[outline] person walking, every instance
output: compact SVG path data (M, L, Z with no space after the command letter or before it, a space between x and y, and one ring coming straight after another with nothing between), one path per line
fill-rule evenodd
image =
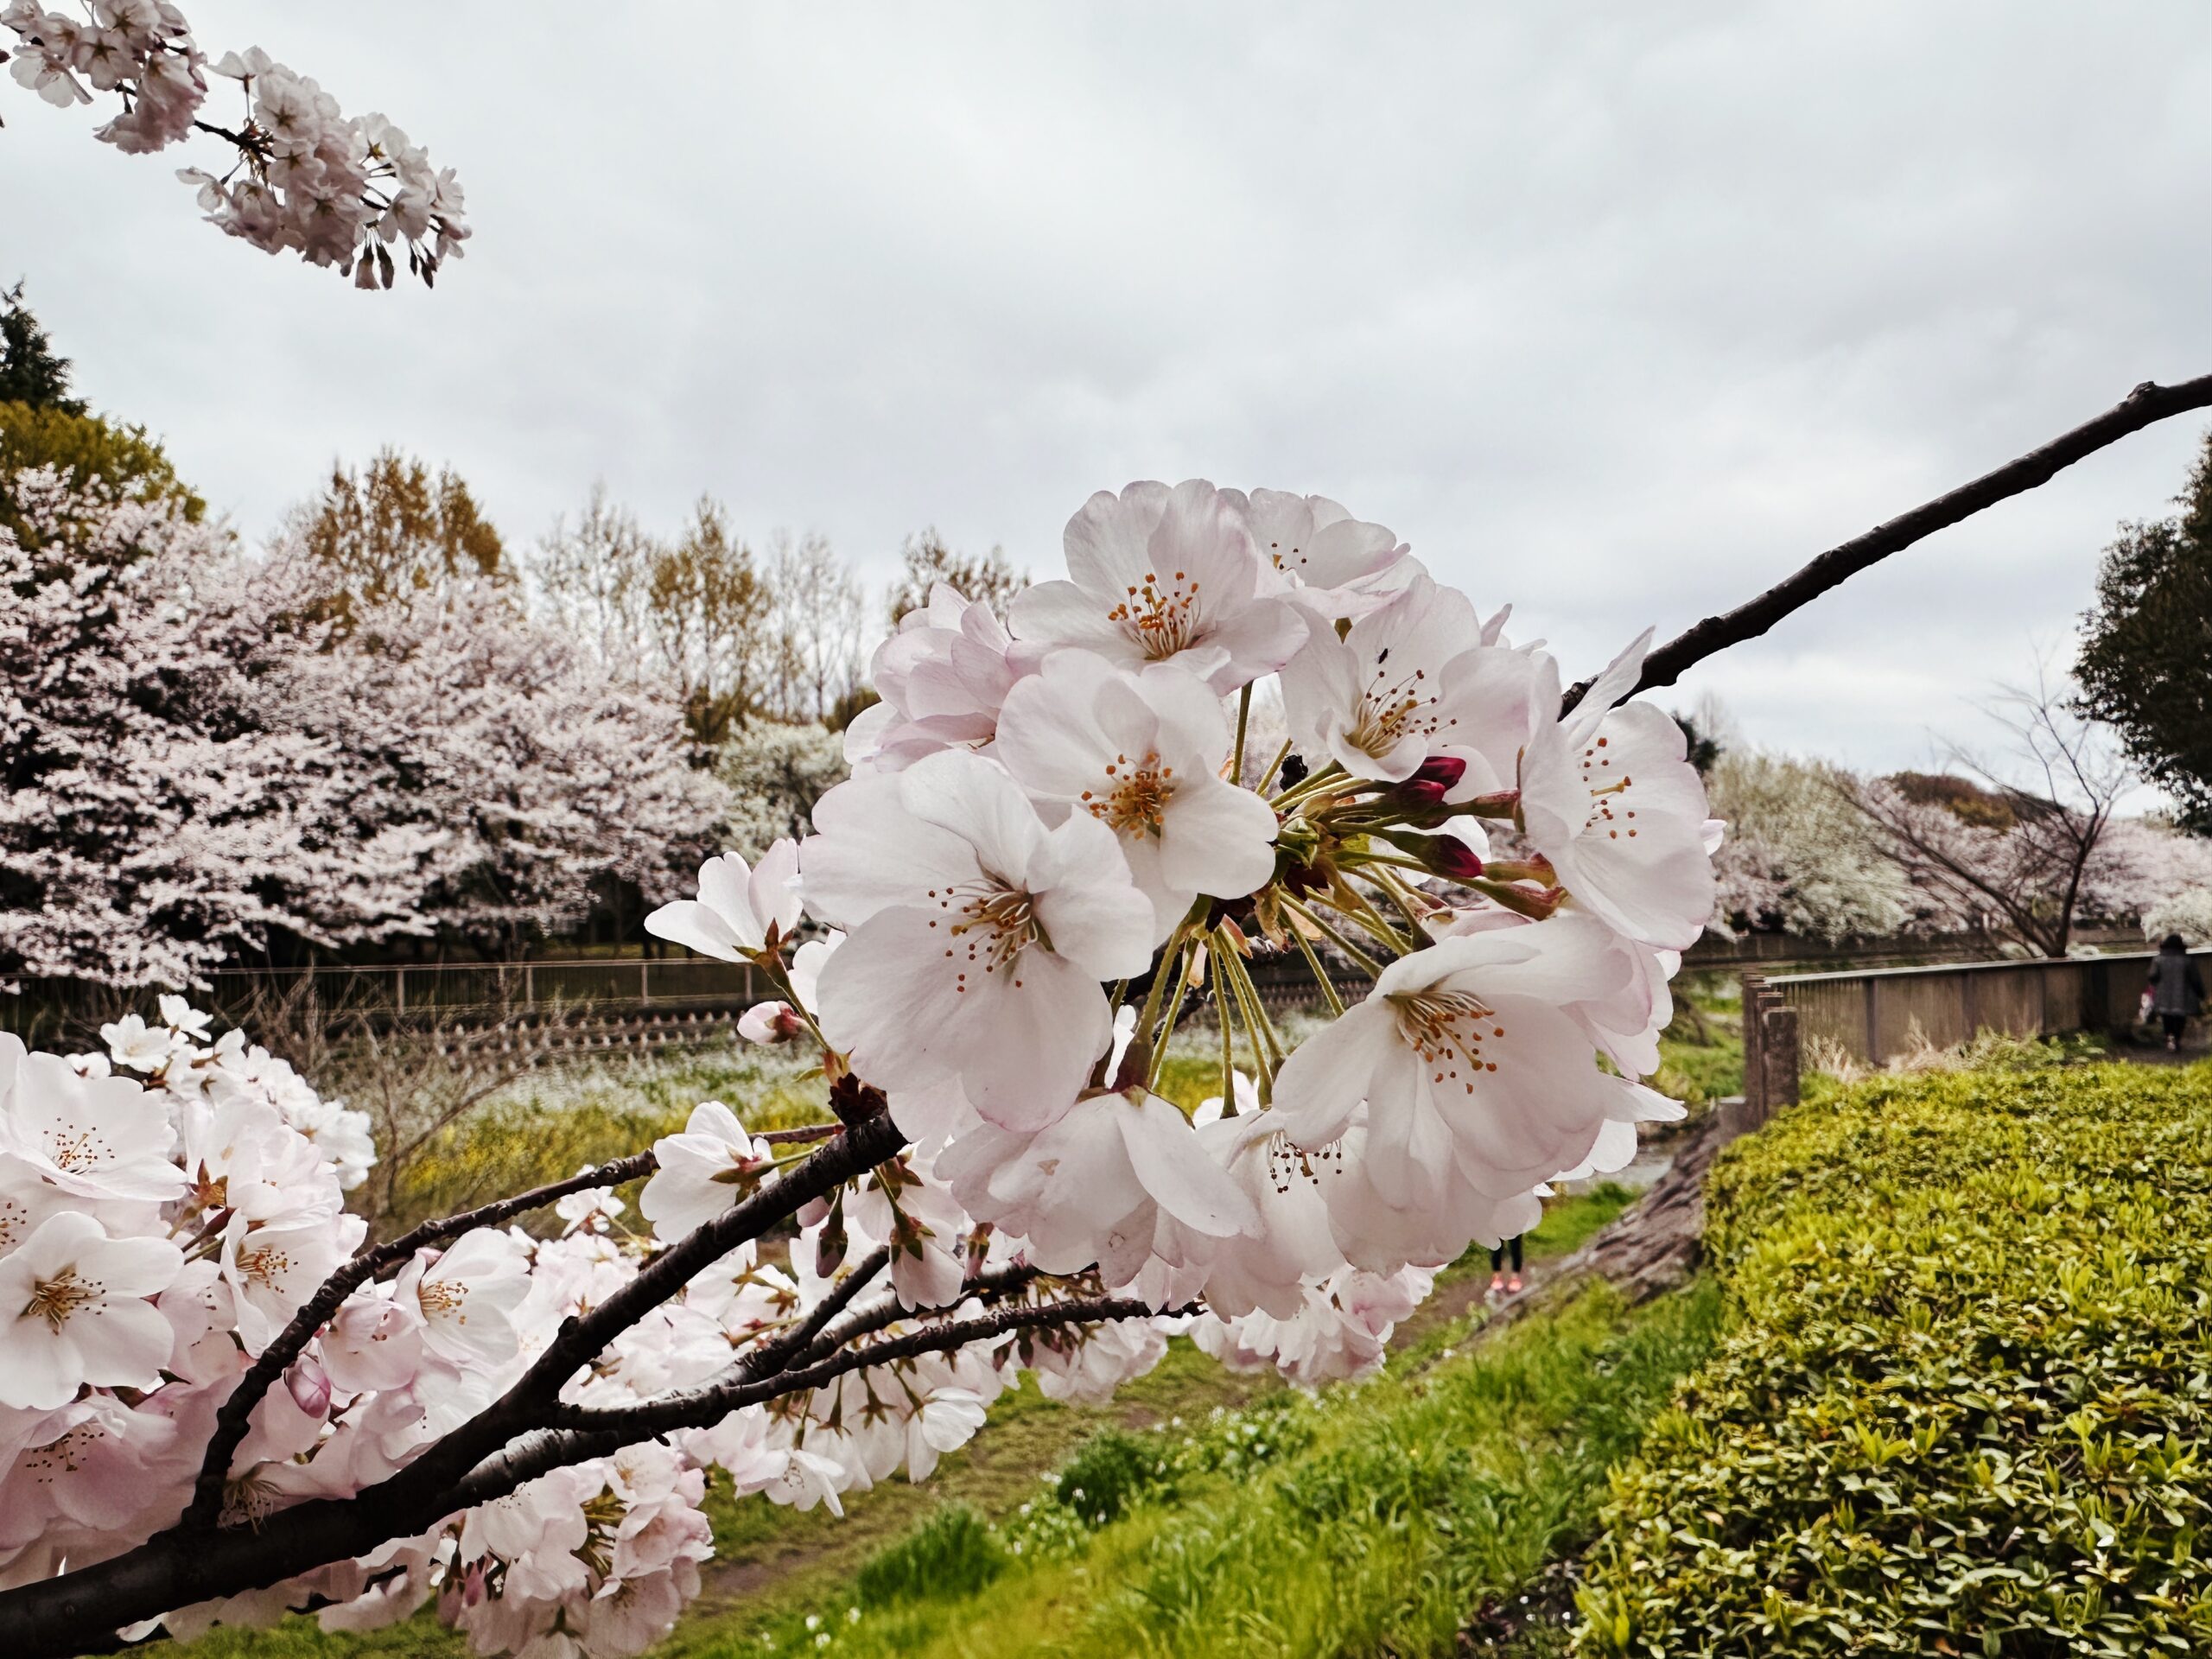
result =
M2163 1027L2167 1051L2177 1052L2188 1020L2200 1011L2205 995L2204 982L2197 966L2189 959L2185 943L2179 934L2170 934L2161 942L2160 951L2149 969L2148 990L2152 1010Z

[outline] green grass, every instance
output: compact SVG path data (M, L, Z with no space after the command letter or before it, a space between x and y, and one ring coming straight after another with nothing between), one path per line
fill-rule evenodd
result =
M783 1052L732 1045L690 1053L527 1072L434 1138L411 1159L402 1179L391 1228L403 1228L427 1217L447 1214L572 1174L582 1166L631 1154L680 1128L694 1105L720 1098L756 1130L825 1121L830 1116L820 1070L804 1071L789 1063Z
M950 1556L963 1588L950 1594L912 1585L895 1599L845 1592L762 1621L694 1622L657 1652L666 1659L724 1659L774 1651L975 1659L1030 1654L1235 1656L1323 1653L1446 1654L1475 1607L1510 1594L1590 1531L1611 1464L1630 1452L1681 1375L1708 1351L1719 1323L1719 1297L1703 1287L1632 1311L1604 1288L1518 1323L1475 1350L1318 1397L1279 1389L1192 1432L1137 1434L1158 1471L1152 1484L1124 1481L1115 1517L1098 1526L1063 1498L1068 1482L1037 1483L1027 1510L992 1535L961 1522L957 1553L933 1521L877 1556L877 1563ZM859 1578L895 1576L872 1562Z

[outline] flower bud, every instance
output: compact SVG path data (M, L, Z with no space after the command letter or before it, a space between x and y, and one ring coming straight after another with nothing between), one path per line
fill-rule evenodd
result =
M1450 836L1392 836L1393 841L1419 859L1427 868L1446 880L1465 882L1483 876L1485 867L1483 860L1465 842Z
M1463 759L1445 755L1433 755L1425 760L1408 781L1439 785L1443 791L1447 791L1459 784L1465 774L1466 763Z
M331 1380L321 1363L312 1356L304 1356L284 1372L284 1381L294 1403L308 1416L320 1418L327 1412L332 1396Z

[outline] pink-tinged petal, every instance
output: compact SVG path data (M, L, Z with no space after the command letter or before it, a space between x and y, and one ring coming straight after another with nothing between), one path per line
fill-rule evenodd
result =
M743 960L747 948L715 911L696 900L684 899L665 904L649 914L644 925L650 934L708 956L731 962Z
M743 949L758 949L760 942L760 921L753 910L749 887L751 871L746 859L733 852L707 861L699 870L697 901L720 918Z
M955 1072L967 1033L962 1013L966 994L946 951L962 949L950 935L950 914L899 908L882 911L855 930L848 942L823 967L818 986L818 1019L829 1041L852 1054L855 1069L863 1079L887 1090L925 1088ZM967 963L963 951L959 965L981 984L982 969Z
M1006 1128L1026 1132L1048 1126L1067 1113L1112 1038L1110 1007L1100 986L1081 969L1053 954L1033 948L968 993L970 1037L960 1057L959 1073L970 1103L982 1117Z
M1119 839L1102 822L1079 812L1046 836L1029 871L1037 917L1057 953L1101 982L1139 974L1151 963L1155 919L1153 905L1132 882Z
M1224 899L1240 898L1262 887L1273 874L1277 819L1273 808L1252 791L1207 775L1178 789L1164 817L1160 836L1162 871L1167 881L1177 887Z
M96 1311L86 1308L67 1321L62 1332L66 1341L76 1350L82 1381L101 1387L150 1388L159 1381L159 1371L169 1355L173 1333L168 1321L152 1304L141 1300L121 1300L107 1301Z
M971 753L952 751L920 760L899 775L900 798L908 812L923 823L957 834L969 842L982 870L1011 885L1022 885L1046 830L1031 803L1003 768Z
M125 1237L105 1241L88 1250L88 1276L97 1277L108 1296L122 1298L152 1298L169 1287L184 1267L184 1259L178 1248L165 1238Z
M1116 752L1098 721L1097 703L1103 690L1123 672L1096 652L1070 649L1053 653L1039 673L1019 682L1008 693L998 723L995 754L1024 788L1042 798L1071 802L1096 788Z
M1182 1224L1214 1238L1262 1233L1262 1218L1249 1196L1213 1161L1179 1110L1155 1096L1147 1095L1125 1103L1116 1115L1131 1166L1154 1200Z
M911 904L917 892L974 880L979 872L974 849L961 836L916 818L903 804L900 774L857 776L825 792L810 814L817 832L799 849L807 908L830 925L851 929L887 906Z
M1141 681L1144 700L1156 719L1162 752L1174 751L1202 757L1210 769L1217 770L1231 753L1234 733L1221 699L1198 674L1194 673L1179 659L1149 665L1141 671Z
M1281 1129L1296 1145L1315 1151L1337 1141L1367 1095L1376 1071L1400 1055L1395 1016L1388 1006L1372 996L1301 1044L1289 1057L1277 1075L1273 1109Z
M1238 607L1211 632L1205 643L1227 653L1228 664L1209 669L1204 675L1216 691L1225 696L1265 674L1282 668L1295 654L1308 637L1306 613L1286 598L1262 596Z
M0 1406L32 1410L48 1410L65 1405L74 1397L84 1380L74 1346L48 1328L42 1320L18 1319L8 1332L6 1363L0 1364Z
M1112 602L1094 598L1072 582L1053 581L1035 584L1015 596L1009 608L1009 621L1017 639L1088 648L1118 661L1141 662L1143 653L1109 614Z
M772 843L747 882L747 896L751 912L763 925L772 921L786 938L798 926L803 912L798 883L799 868L798 842L785 836Z
M1656 630L1649 626L1626 646L1592 682L1590 690L1563 722L1569 747L1580 747L1595 729L1603 717L1634 690L1641 676L1643 664ZM1541 705L1547 715L1556 704Z
M1118 496L1105 491L1096 492L1071 518L1064 531L1064 555L1074 585L1097 594L1116 593L1142 578L1151 555L1151 537L1170 507L1171 490L1164 484L1149 480L1131 483ZM1036 585L1027 591L1033 594L1052 583ZM1016 596L1017 607L1025 595ZM1016 633L1027 632L1017 624Z

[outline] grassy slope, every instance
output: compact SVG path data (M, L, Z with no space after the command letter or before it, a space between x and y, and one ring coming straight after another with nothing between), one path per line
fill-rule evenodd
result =
M1172 1500L1143 1504L1043 1560L1017 1563L977 1594L903 1601L849 1615L850 1596L822 1607L818 1632L788 1615L761 1630L695 1622L661 1651L673 1659L734 1659L735 1655L819 1649L864 1656L911 1655L921 1659L1001 1659L1027 1654L1109 1656L1160 1653L1226 1658L1288 1653L1446 1654L1473 1608L1528 1584L1555 1552L1587 1536L1612 1463L1635 1448L1643 1422L1666 1402L1675 1378L1707 1352L1719 1321L1718 1296L1706 1287L1635 1312L1600 1288L1556 1312L1523 1321L1471 1352L1400 1366L1391 1375L1298 1408L1277 1428L1306 1442L1285 1458L1180 1480ZM1243 1426L1232 1421L1208 1432L1234 1436Z

